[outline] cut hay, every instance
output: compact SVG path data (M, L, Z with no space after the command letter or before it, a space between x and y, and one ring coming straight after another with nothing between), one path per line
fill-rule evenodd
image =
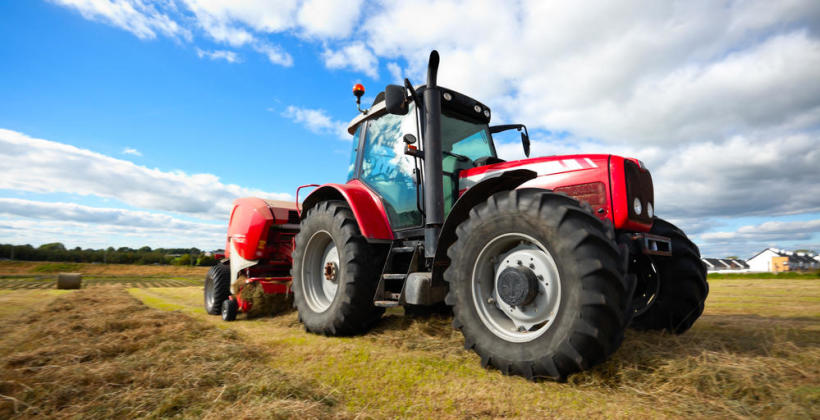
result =
M251 308L247 313L247 318L252 318L264 316L276 315L291 311L293 304L293 298L292 294L282 295L284 294L265 294L260 283L254 282L246 284L240 292L241 299L251 303Z
M82 277L80 273L59 273L57 280L57 289L80 289L82 282Z
M62 295L42 310L0 320L0 418L294 418L350 418L339 406L328 388L271 367L270 358L265 348L242 341L235 332L215 329L178 312L166 312L150 309L117 287L98 287Z

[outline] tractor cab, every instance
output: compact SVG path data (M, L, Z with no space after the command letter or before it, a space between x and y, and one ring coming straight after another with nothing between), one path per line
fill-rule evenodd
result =
M347 131L354 136L346 181L359 180L379 195L383 203L393 230L409 233L423 226L423 174L419 159L424 153L420 146L423 134L420 130L424 123L424 116L415 102L407 102L404 112L397 114L388 112L385 100L385 92L380 92L368 110L360 110L361 114L352 120ZM437 87L441 92L441 158L444 213L445 219L460 194L459 175L461 171L492 164L504 162L497 154L491 134L510 129L527 129L522 125L489 127L491 111L486 105L461 93L442 87ZM413 89L421 96L426 87L422 85ZM356 85L353 93L364 92L363 87ZM525 148L530 141L523 135Z

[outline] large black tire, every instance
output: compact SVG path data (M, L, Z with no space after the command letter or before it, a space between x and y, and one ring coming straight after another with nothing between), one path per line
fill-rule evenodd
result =
M655 257L651 259L657 273L659 285L654 302L644 313L635 317L630 326L639 330L665 330L672 333L680 334L688 330L700 316L704 309L704 303L708 294L709 288L706 278L706 269L701 260L698 247L688 239L684 232L672 224L660 218L655 218L650 233L671 238L672 257Z
M207 313L213 315L220 315L222 308L222 302L229 298L230 292L230 275L229 268L220 263L211 268L206 275L204 287L204 305Z
M374 306L373 301L384 260L383 251L369 244L361 234L356 220L347 204L341 201L325 201L310 209L300 225L300 231L295 238L292 269L294 301L300 319L307 331L319 334L337 336L358 334L367 331L382 315L384 308ZM328 234L338 256L338 266L335 272L336 289L332 298L324 295L324 308L318 304L311 285L311 277L321 268L316 268L312 239Z
M471 210L469 217L457 227L457 241L447 250L451 263L443 277L450 284L446 302L454 307L454 327L463 332L465 348L474 350L480 356L483 367L492 366L507 374L521 375L529 379L546 378L562 381L570 374L583 370L603 361L620 346L625 326L624 317L629 299L620 255L604 224L573 199L563 195L535 189L528 189L497 193ZM504 332L494 332L490 322L483 320L492 315L503 321L499 314L507 314L500 310L494 316L492 306L479 309L482 299L473 283L480 284L488 271L482 272L478 260L496 239L523 234L536 240L540 245L536 251L545 249L554 261L560 288L560 303L541 333L529 342L518 342L499 336ZM519 327L518 332L525 335L532 331ZM495 257L487 267L497 267ZM487 299L489 303L498 305L497 301Z

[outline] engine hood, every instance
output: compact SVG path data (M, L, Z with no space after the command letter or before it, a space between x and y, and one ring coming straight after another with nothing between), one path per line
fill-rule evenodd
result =
M474 168L460 172L459 186L462 191L469 188L485 179L513 169L527 169L536 172L539 177L549 175L570 174L580 171L607 171L610 154L585 154L583 155L571 155L540 157L498 163Z

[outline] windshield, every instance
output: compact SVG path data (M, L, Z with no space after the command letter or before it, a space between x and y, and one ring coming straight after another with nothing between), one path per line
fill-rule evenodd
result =
M493 147L492 147L486 124L481 124L473 123L442 115L441 119L442 151L468 157L472 162L482 157L491 156L496 157L495 152Z

